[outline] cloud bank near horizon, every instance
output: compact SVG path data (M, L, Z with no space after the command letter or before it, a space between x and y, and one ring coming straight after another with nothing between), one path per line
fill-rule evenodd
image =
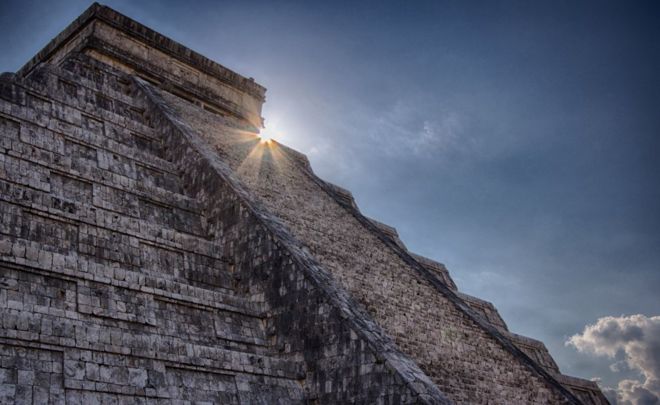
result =
M622 379L616 388L608 387L603 387L603 391L613 405L652 405L660 403L660 316L649 317L639 314L629 316L614 317L610 316L601 318L593 325L587 325L582 333L574 335L566 341L566 345L574 347L580 352L598 356L603 356L613 360L620 360L613 363L610 368L616 372L621 371L623 366L639 373L640 379Z

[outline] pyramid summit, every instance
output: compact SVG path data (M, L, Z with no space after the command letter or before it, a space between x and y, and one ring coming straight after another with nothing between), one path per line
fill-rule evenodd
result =
M343 404L607 404L596 383L562 374L542 342L511 332L493 304L460 292L444 265L409 251L394 228L362 215L349 191L316 177L305 155L276 142L261 142L257 134L263 125L261 113L266 88L109 8L95 3L17 72L0 75L0 257L0 403L92 403Z

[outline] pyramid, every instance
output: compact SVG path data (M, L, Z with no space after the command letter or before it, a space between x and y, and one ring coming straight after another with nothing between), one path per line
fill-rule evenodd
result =
M460 293L444 265L408 251L395 229L361 214L350 192L316 177L305 155L276 142L262 142L258 136L266 88L103 5L94 4L17 72L0 75L0 312L0 403L311 404L607 404L595 382L562 375L542 342L512 333L491 303Z

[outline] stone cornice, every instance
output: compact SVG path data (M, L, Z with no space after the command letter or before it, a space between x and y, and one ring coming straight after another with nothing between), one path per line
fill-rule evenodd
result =
M171 39L164 36L128 17L123 15L108 7L94 3L65 29L53 39L17 72L19 76L26 76L40 63L45 62L65 45L87 26L94 21L100 21L143 43L148 46L158 50L179 61L232 87L248 94L263 102L265 98L266 89L250 78L245 77L217 63Z

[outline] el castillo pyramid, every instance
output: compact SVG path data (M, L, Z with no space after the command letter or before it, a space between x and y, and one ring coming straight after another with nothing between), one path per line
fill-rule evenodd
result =
M542 342L511 333L492 304L459 292L444 265L409 252L393 228L361 215L350 192L316 177L304 155L276 142L261 142L258 136L266 88L110 9L95 3L16 73L0 75L0 341L0 403L307 404L607 404L594 382L562 375Z

